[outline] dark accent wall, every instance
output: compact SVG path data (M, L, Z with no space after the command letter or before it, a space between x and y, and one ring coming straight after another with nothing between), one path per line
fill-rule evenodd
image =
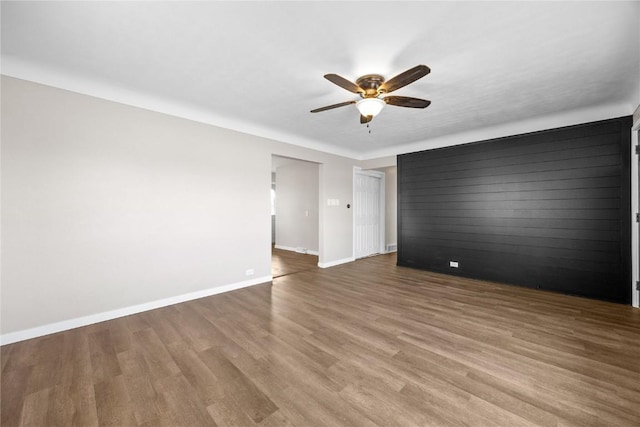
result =
M475 278L555 291L629 304L631 299L630 134L631 116L409 154L398 156L398 265ZM459 268L450 268L449 261L458 261Z

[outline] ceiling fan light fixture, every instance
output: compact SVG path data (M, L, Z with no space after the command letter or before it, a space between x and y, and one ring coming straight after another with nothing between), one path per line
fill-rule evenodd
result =
M364 98L357 102L356 106L362 116L376 116L383 108L385 104L384 100L377 98Z
M338 86L361 97L359 101L353 100L314 109L310 113L315 113L355 104L360 114L360 124L369 123L383 108L387 104L398 107L415 108L424 109L432 103L427 100L403 96L386 96L386 95L411 83L429 74L430 70L426 65L419 65L397 75L389 80L385 80L383 76L376 74L370 74L360 77L354 83L336 74L325 74L324 78Z

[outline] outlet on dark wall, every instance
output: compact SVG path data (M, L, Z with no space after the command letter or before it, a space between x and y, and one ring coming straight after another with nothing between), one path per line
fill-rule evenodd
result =
M631 300L630 169L630 140L631 116L398 156L398 264L433 271L556 291L628 304ZM458 268L451 268L450 261L458 261Z

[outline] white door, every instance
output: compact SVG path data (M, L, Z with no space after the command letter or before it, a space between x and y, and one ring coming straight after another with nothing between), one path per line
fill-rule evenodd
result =
M356 171L354 174L354 201L353 205L354 213L354 252L355 258L361 258L383 252L382 248L383 216L384 201L383 194L383 174L370 172Z

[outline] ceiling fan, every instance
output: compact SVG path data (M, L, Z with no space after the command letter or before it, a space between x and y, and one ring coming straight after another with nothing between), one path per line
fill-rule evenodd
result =
M427 75L431 70L425 65L418 65L386 81L382 75L371 74L360 77L354 83L336 74L325 74L325 78L335 84L351 92L359 94L362 99L343 102L311 110L311 114L345 106L355 104L360 113L360 123L369 123L382 109L386 104L403 107L416 108L425 108L430 105L431 101L416 98L400 96L384 96L413 82Z

